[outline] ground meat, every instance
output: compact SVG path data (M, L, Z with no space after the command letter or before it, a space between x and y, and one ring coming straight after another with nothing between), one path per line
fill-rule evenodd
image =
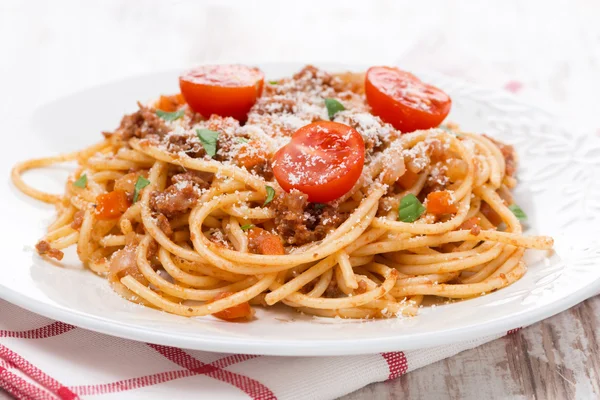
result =
M491 141L498 147L502 154L505 160L505 171L506 175L510 176L514 176L515 172L516 172L518 160L516 152L512 145L508 145L496 140L489 136L483 135L484 136Z
M203 174L196 171L189 171L177 174L171 177L171 181L174 185L182 182L186 182L194 184L201 189L205 189L209 187L210 183L206 180L205 181L206 175L202 176L200 175Z
M166 134L169 130L165 125L163 120L159 117L158 117L153 109L146 107L139 103L138 104L140 109L134 113L124 116L117 131L121 133L122 137L127 140L133 137L143 138L149 135L157 135L161 137Z
M323 239L329 232L337 227L347 218L347 214L340 212L332 206L322 204L308 203L307 196L299 191L293 191L290 193L283 193L277 196L271 204L271 207L275 210L276 216L274 220L277 233L281 236L285 243L298 246Z
M150 204L152 209L157 212L161 213L170 218L186 212L196 205L199 196L192 183L187 182L185 183L180 183L169 186L164 192L154 192L151 196Z
M368 289L367 284L363 279L359 279L361 280L358 280L358 288L354 290L354 293L357 294L361 294L366 293L367 289Z
M162 214L158 214L156 218L158 227L164 232L167 237L172 237L170 236L174 233L170 225L169 221L166 216Z
M45 255L51 258L53 258L60 261L64 257L64 253L62 251L52 248L48 242L42 240L37 243L35 247L39 255Z
M80 210L74 213L72 224L71 222L71 228L78 230L81 228L83 221L85 213L83 210Z
M171 134L166 138L166 142L165 144L168 151L174 153L184 153L190 157L195 158L201 158L205 156L206 152L204 148L200 142L196 140L196 138L186 133L182 134Z

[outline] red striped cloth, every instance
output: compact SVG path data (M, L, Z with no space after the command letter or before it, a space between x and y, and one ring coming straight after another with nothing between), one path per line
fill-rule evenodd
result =
M224 399L332 399L358 389L370 383L394 379L408 372L497 338L502 335L493 336L442 347L412 351L341 357L276 357L236 354L219 354L138 342L103 335L42 317L0 300L0 387L20 399L100 399L163 399L176 394L177 399L215 398Z

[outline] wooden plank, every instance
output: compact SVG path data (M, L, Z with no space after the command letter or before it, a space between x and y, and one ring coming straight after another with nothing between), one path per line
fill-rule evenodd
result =
M373 384L342 398L344 400L391 399L493 399L585 399L600 398L600 349L599 345L600 327L600 297L595 297L565 312L505 337L410 373L393 381Z

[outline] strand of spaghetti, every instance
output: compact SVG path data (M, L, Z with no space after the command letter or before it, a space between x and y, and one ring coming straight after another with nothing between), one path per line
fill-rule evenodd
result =
M268 305L272 305L285 298L290 294L296 292L304 286L324 273L332 268L336 263L336 256L329 256L290 281L272 290L265 296L265 300Z
M522 258L524 253L524 249L520 248L515 251L506 262L502 264L500 268L496 269L487 279L498 277L509 272L520 262Z
M124 276L121 281L128 289L155 306L168 312L179 315L191 317L198 316L202 316L215 313L250 300L257 296L269 287L275 278L276 274L268 274L263 277L251 287L244 289L229 296L211 303L198 306L186 305L178 304L164 298L141 283L131 276Z
M133 140L129 142L133 148L157 160L180 166L189 169L214 173L217 173L222 176L227 176L239 181L243 182L261 194L263 201L266 195L265 181L251 174L245 170L232 165L228 165L212 160L195 159L181 153L176 157L166 151L154 146L147 142L142 142Z
M362 294L356 295L351 297L337 298L314 298L297 292L289 294L286 298L302 307L305 307L321 309L339 309L356 307L370 302L383 296L393 288L398 274L396 270L391 270L389 275L380 287Z
M437 274L448 272L460 271L492 260L498 256L502 251L504 245L500 244L497 244L488 250L470 257L461 260L445 261L430 264L414 265L406 265L398 267L398 271L410 275Z
M243 252L248 252L248 238L242 229L237 219L232 217L230 220L230 226L229 228L231 233L236 239L240 245L238 251Z
M251 208L247 205L238 206L234 205L229 206L221 208L228 214L235 217L241 218L245 220L256 219L262 220L275 218L276 214L273 210L266 208Z
M334 270L330 269L323 274L322 274L317 282L311 291L307 293L307 296L313 297L317 298L322 296L325 292L329 286L332 280L333 275L333 271Z
M348 288L354 289L358 288L358 283L354 274L348 253L342 250L336 253L335 257L338 264L343 277L345 283Z
M475 174L473 186L477 187L482 185L489 180L491 171L489 164L485 162L485 157L479 155L474 156L474 160L476 167L476 174Z
M161 291L167 294L181 299L190 300L211 300L218 294L224 292L235 292L247 288L256 283L256 277L249 277L245 280L233 283L229 285L213 289L192 289L181 287L166 280L159 275L151 266L147 259L147 253L148 247L152 240L151 236L146 236L138 246L136 256L137 265L139 270L149 282L155 286Z
M349 296L353 295L354 289L351 288L346 285L344 278L340 269L338 265L337 267L334 268L334 274L335 284L337 287L337 289L347 296Z
M205 264L191 261L180 258L176 256L174 260L175 265L179 268L189 273L197 273L208 276L216 278L228 282L236 282L247 278L247 275L236 274L228 271L222 270L216 267L209 264Z
M66 225L70 225L76 210L73 206L69 205L69 206L65 208L61 213L60 211L58 217L48 228L48 232L51 232L57 229Z
M483 230L476 235L467 230L460 230L449 232L435 236L423 236L411 238L401 242L381 242L369 244L353 252L350 256L362 256L386 253L414 248L425 247L436 247L444 243L468 241L484 241L486 240L508 244L518 247L546 250L551 249L553 245L553 240L551 237L541 236L528 237L513 233Z
M477 283L482 281L487 278L504 263L509 259L509 258L517 249L516 247L508 245L503 250L501 254L495 259L485 264L481 264L478 269L473 275L467 277L461 278L461 283ZM472 268L468 270L474 270Z
M474 250L470 250L466 251L449 253L441 253L429 255L415 255L399 253L389 253L388 257L399 264L409 264L414 265L429 264L463 259L490 249L495 243L487 242L479 246Z
M165 270L172 278L189 286L196 288L202 288L214 286L222 282L222 280L211 276L199 276L187 273L177 267L171 258L171 254L163 248L160 248L158 254L159 260L162 266Z
M146 168L150 167L153 163L144 163L134 162L126 160L116 159L94 158L90 158L87 162L87 166L96 170L109 170L126 171L142 167Z
M382 186L374 189L372 193L362 202L360 207L338 228L318 245L302 253L297 253L285 255L270 255L270 256L251 254L243 254L226 249L215 249L220 255L229 260L234 262L255 265L264 265L278 266L285 264L292 266L324 258L341 249L347 246L359 237L367 228L371 223L377 210L378 205L378 201L384 192L384 187ZM194 223L190 223L191 229L198 229L195 225L202 220L202 216L206 214L208 210L206 208L203 213L194 218ZM206 243L207 246L216 247L210 243ZM198 207L194 211L199 211Z
M51 245L54 249L61 250L66 248L77 243L78 243L79 237L79 232L76 231L71 233L57 239L51 243Z
M360 308L356 307L341 309L320 309L300 306L288 301L283 301L287 305L295 308L300 312L306 314L322 317L334 318L336 317L341 318L360 319L383 318L379 309Z
M147 165L151 165L154 163L155 159L143 153L136 150L126 149L127 148L122 148L117 152L116 156L121 159L139 163Z
M65 225L57 229L50 231L44 236L44 240L49 241L47 242L53 241L59 238L70 234L74 232L77 232L69 225Z
M404 286L408 286L420 284L429 284L444 283L454 279L459 276L460 272L449 272L447 273L422 275L413 277L406 278L402 278L398 279L395 286L398 287Z
M490 177L490 181L493 186L497 188L501 185L504 177L505 165L505 159L498 147L495 145L488 139L484 136L466 132L460 132L460 134L469 138L477 143L483 145L479 148L493 157L494 162L489 161L492 168L492 172Z
M79 238L77 244L77 252L79 257L81 261L85 263L89 257L91 252L92 232L94 221L94 216L91 210L87 209L84 215L82 224L79 231Z
M503 200L498 195L488 184L474 189L474 193L481 198L499 215L503 222L505 222L509 231L519 234L523 231L520 223L511 210L505 206Z
M432 295L451 298L463 298L475 296L505 287L513 283L522 277L526 271L525 264L521 261L518 266L507 274L502 276L491 278L479 283L465 284L424 284L409 286L396 287L392 290L392 294L397 297L404 296L408 296L417 294L422 295Z

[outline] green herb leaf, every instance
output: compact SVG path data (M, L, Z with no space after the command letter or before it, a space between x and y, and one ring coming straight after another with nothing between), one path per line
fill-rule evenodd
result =
M516 204L513 204L508 207L513 213L519 221L525 221L527 220L527 216L523 210Z
M345 108L338 100L331 98L327 98L324 100L328 113L330 121L331 120L332 120L337 112L345 110Z
M405 222L411 223L415 221L424 213L426 209L416 196L412 194L408 194L402 198L400 203L399 210L399 217L400 221Z
M176 120L180 118L185 114L185 110L183 109L173 112L167 112L157 109L156 112L157 116L167 121L172 121Z
M137 202L139 197L140 191L150 184L150 181L144 177L140 175L137 180L135 184L133 202Z
M273 85L277 85L278 83L278 81L274 80L272 80L268 82L269 84Z
M219 132L214 131L207 129L197 129L196 131L197 135L203 146L206 152L210 157L214 157L217 151L217 143L219 135Z
M242 225L241 228L243 231L246 231L255 227L255 225L253 224L245 224L247 225Z
M313 203L314 205L313 204L314 209L318 210L323 209L326 205L322 203Z
M73 186L80 188L86 188L87 186L88 179L86 174L82 174L74 183L73 181Z
M273 200L275 193L275 189L270 186L265 186L265 187L267 194L267 196L263 206L268 204L269 203Z
M242 137L238 137L237 140L242 143L247 143L250 141L246 138Z

